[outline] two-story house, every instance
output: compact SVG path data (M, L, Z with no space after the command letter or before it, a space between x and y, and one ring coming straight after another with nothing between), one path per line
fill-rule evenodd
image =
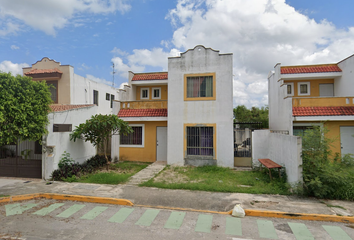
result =
M333 153L346 154L354 154L354 73L354 55L334 64L309 65L299 66L281 66L280 63L276 65L274 71L270 72L268 79L269 105L269 126L271 131L285 131L292 135L302 135L304 130L314 125L318 125L323 126L328 129L326 136L333 140L331 149Z
M46 57L28 67L23 68L23 74L32 78L33 81L41 81L45 80L47 84L51 86L50 90L53 103L51 106L52 112L48 113L49 124L47 125L48 135L43 138L42 145L37 141L18 141L17 144L5 146L13 152L16 158L5 157L5 159L0 159L0 176L18 177L49 178L53 170L57 168L59 162L64 151L68 152L76 162L82 162L86 160L97 153L97 149L88 142L79 141L75 142L71 142L69 136L72 130L81 123L83 123L93 115L98 114L111 114L112 112L114 99L117 99L117 90L114 88L105 84L96 82L78 75L74 73L74 67L67 65L63 65Z
M168 59L168 72L150 73L129 73L129 83L119 93L119 99L116 103L115 111L119 117L128 122L133 127L134 133L127 136L115 136L112 140L112 156L121 160L153 162L158 161L165 161L169 164L182 165L217 165L229 167L233 167L233 84L232 80L233 76L232 54L222 54L212 49L200 45L183 53L178 57L172 57Z

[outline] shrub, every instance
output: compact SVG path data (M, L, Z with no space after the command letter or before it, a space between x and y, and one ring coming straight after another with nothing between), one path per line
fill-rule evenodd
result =
M319 126L313 126L315 128L306 130L303 139L303 149L302 153L303 165L303 193L308 196L312 196L320 198L350 200L354 200L354 167L350 165L353 163L349 156L344 156L343 159L338 161L338 157L332 157L331 155L330 148L331 140L325 137L326 129L321 130Z
M87 173L91 173L96 169L105 165L106 164L106 160L104 156L97 155L92 157L83 163L82 164L76 163L70 158L70 154L65 152L64 152L63 156L58 165L59 169L53 171L51 176L52 180L56 181L60 181L65 179L70 182L75 181L76 177L78 177L83 174Z

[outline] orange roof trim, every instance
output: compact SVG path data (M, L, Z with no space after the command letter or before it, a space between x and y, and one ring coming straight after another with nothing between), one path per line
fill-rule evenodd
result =
M133 75L132 81L149 80L167 80L168 78L168 73L166 72L156 72L154 73L137 73Z
M118 114L118 117L167 117L167 109L121 109Z
M354 106L344 107L336 106L332 106L334 107L293 107L293 116L296 117L317 116L349 116L353 115L354 117Z
M62 104L54 104L50 105L50 106L53 112L59 112L75 109L89 107L96 106L93 104L75 105L67 104L68 105Z
M34 69L28 72L24 73L25 75L40 74L56 73L60 73L60 74L64 73L57 68L53 68L55 69Z
M313 73L319 73L338 72L342 72L342 70L335 64L331 64L329 65L318 65L298 66L287 66L281 67L281 74L294 74Z

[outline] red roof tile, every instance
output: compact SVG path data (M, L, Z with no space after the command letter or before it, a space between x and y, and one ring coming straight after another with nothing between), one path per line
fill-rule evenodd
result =
M332 64L330 65L318 65L298 66L287 66L281 67L281 74L293 74L312 73L317 73L336 72L342 72L342 71L336 64Z
M336 106L332 106L334 107L293 107L293 116L297 117L314 116L343 116L354 115L354 106L344 107Z
M28 72L24 73L26 75L38 74L51 73L61 73L62 75L62 71L61 71L57 68L53 68L55 69L34 69Z
M167 117L167 109L121 109L118 114L118 117Z
M155 73L138 73L133 76L132 81L147 80L167 80L168 78L168 73L166 72L157 72Z
M88 107L95 106L94 104L77 105L65 104L54 104L50 105L50 106L53 112L58 112L70 110L75 109Z

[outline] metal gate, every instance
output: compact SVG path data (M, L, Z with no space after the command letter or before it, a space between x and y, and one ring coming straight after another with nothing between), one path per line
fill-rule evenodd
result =
M256 122L248 123L242 122L244 123L234 123L234 167L252 167L252 131L255 129L260 129L262 124L263 123Z
M42 178L42 150L41 146L37 142L31 141L25 141L23 142L4 146L0 146L0 177L12 177L35 178Z

